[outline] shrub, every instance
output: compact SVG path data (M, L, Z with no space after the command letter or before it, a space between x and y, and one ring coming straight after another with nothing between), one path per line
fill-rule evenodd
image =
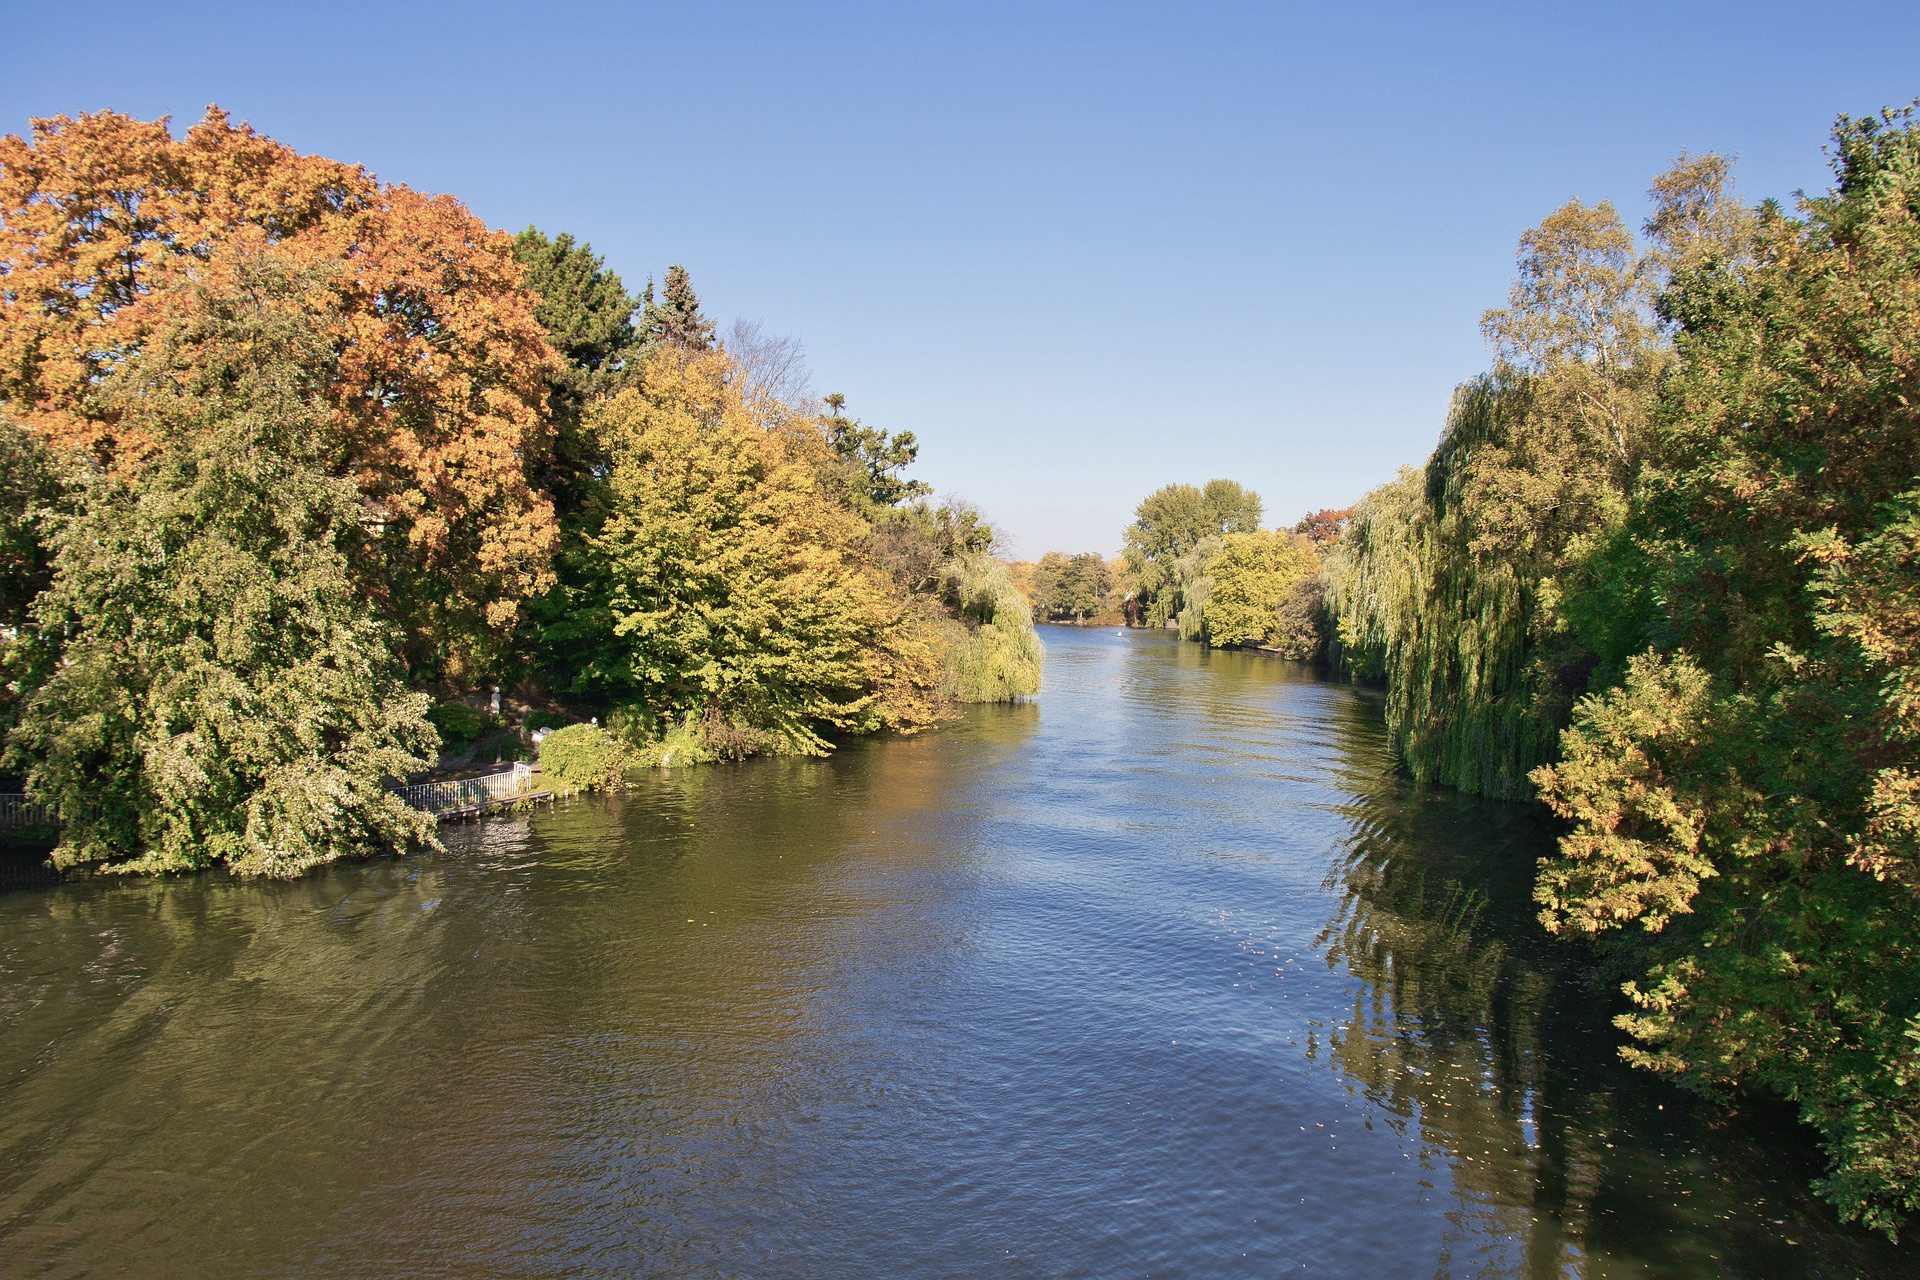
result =
M555 791L563 794L581 791L612 789L619 784L630 762L626 747L605 730L595 725L573 724L557 730L543 740L538 751L541 772Z
M439 731L443 744L449 748L457 748L472 742L486 728L487 716L482 711L459 702L438 703L426 712L427 718Z
M571 722L566 717L556 714L537 710L528 713L524 718L523 727L529 734L544 728L557 729L565 726Z

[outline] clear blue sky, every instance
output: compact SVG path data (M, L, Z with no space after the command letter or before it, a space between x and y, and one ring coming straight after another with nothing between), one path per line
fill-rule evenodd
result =
M0 132L21 132L30 116L109 108L189 125L211 101L298 149L364 163L384 178L457 195L494 227L574 231L635 286L673 260L686 263L711 315L750 317L806 343L818 391L841 391L864 420L921 437L920 476L977 502L1013 535L1017 554L1115 548L1135 502L1161 483L1231 475L1263 493L1272 523L1354 499L1430 449L1451 387L1486 364L1477 317L1504 298L1517 234L1567 197L1612 198L1637 223L1647 179L1681 148L1738 152L1742 189L1752 198L1825 185L1822 144L1832 120L1920 95L1920 4L1172 4L290 5L94 4L64 10L3 0L11 55L0 88Z

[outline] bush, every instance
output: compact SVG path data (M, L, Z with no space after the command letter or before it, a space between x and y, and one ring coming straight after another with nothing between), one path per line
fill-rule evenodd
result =
M427 719L438 729L444 747L452 749L462 747L476 739L487 726L487 716L482 711L459 702L438 703L426 712Z
M541 773L555 791L563 794L582 791L611 789L618 786L630 762L626 747L605 730L595 725L574 724L554 731L543 740L538 751Z
M526 732L533 733L545 728L550 729L558 729L571 723L565 716L537 710L528 713L524 719L523 726Z

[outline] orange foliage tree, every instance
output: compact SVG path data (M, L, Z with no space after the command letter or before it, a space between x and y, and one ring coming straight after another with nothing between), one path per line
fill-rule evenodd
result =
M409 630L414 661L435 655L457 668L497 655L523 601L548 586L555 533L551 505L527 475L547 446L546 377L553 360L506 234L490 231L456 200L380 183L361 167L296 152L213 109L177 140L164 119L146 123L112 112L32 121L31 138L0 137L0 406L56 448L85 451L115 470L134 471L159 443L124 421L107 389L111 378L165 325L187 281L216 282L247 256L267 251L319 268L332 296L315 300L338 354L326 455L362 488L379 554L358 565L364 586Z

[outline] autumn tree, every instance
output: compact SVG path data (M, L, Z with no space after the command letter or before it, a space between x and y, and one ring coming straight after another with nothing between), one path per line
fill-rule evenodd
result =
M29 136L0 138L0 406L57 450L81 449L122 477L171 444L106 391L113 375L138 359L191 293L175 286L191 280L220 286L253 254L270 245L289 262L332 267L308 279L335 358L315 448L337 473L352 479L380 519L379 533L352 564L360 584L406 626L413 659L465 669L490 660L525 599L546 587L555 538L551 509L527 472L547 451L546 393L553 360L507 236L489 231L455 200L380 183L358 166L302 155L211 108L202 121L176 140L164 120L145 123L113 112L35 120Z
M1318 549L1323 550L1338 542L1349 526L1353 516L1353 507L1339 509L1325 508L1309 513L1293 526L1293 532L1303 535Z
M1264 642L1280 628L1282 607L1303 580L1318 571L1319 559L1307 537L1292 532L1257 531L1227 535L1210 567L1212 583L1205 609L1205 634L1209 643L1217 647Z
M308 294L328 289L328 273L252 257L235 262L223 283L182 289L162 329L146 334L139 362L95 389L127 435L158 443L112 470L95 470L72 515L54 526L51 582L33 601L34 684L9 739L9 761L25 770L30 791L65 818L55 864L118 871L171 871L223 864L243 874L288 876L341 856L432 841L432 820L389 793L384 780L420 769L437 746L424 695L409 692L391 646L396 638L351 579L350 562L368 542L364 501L352 482L333 475L325 452L339 354L308 308Z
M639 734L678 742L708 758L768 751L820 752L834 732L920 726L929 714L911 692L937 683L937 657L927 638L900 629L900 603L862 554L867 523L821 489L816 477L825 442L804 423L766 417L767 406L748 403L722 355L668 347L650 360L646 384L593 406L588 418L613 463L599 500L606 514L568 570L567 608L550 625L550 642L570 657L579 690L631 710Z
M1638 1011L1621 1018L1634 1062L1703 1086L1762 1085L1793 1099L1825 1139L1834 1166L1822 1189L1843 1213L1889 1229L1920 1207L1920 908L1920 587L1919 381L1910 336L1920 329L1920 129L1907 112L1840 122L1833 139L1835 187L1790 215L1771 205L1741 212L1716 199L1673 198L1672 282L1658 306L1676 332L1677 354L1628 521L1595 591L1596 610L1624 619L1605 634L1630 652L1617 684L1582 701L1556 761L1533 775L1542 795L1572 827L1536 884L1547 928L1573 935L1638 937L1645 976L1628 987Z

